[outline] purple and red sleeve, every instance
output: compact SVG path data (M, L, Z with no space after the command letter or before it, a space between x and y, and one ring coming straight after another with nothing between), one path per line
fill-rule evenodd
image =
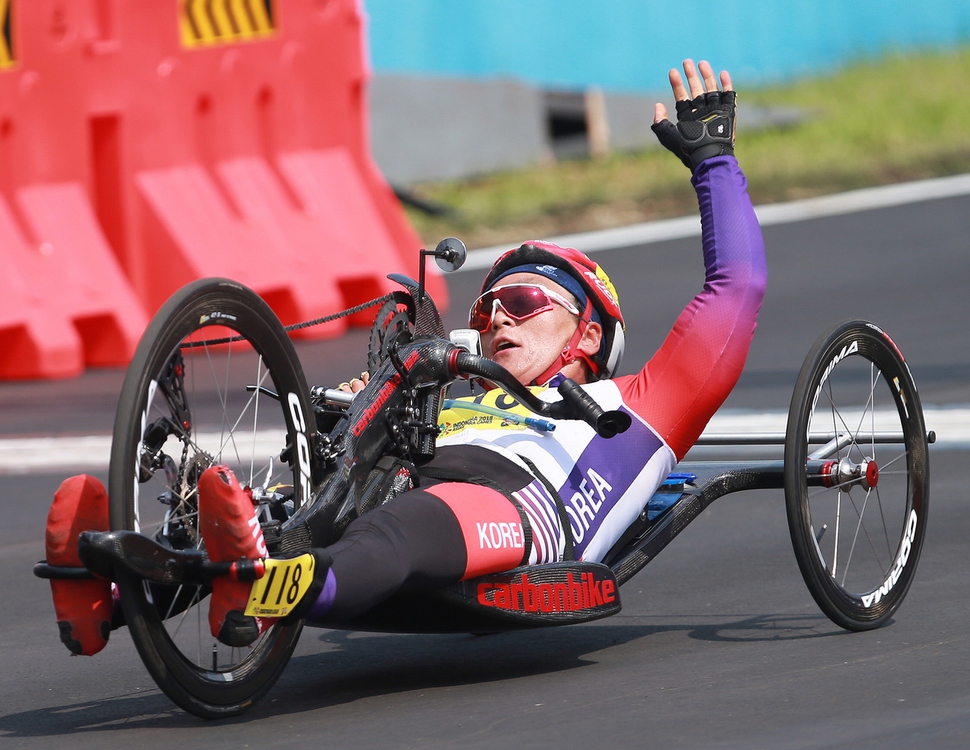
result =
M679 460L684 456L735 385L744 367L766 285L767 274L762 233L746 190L746 180L734 156L720 156L701 162L692 178L700 208L706 278L703 290L686 306L660 348L639 373L614 379L627 405L647 421L669 445Z

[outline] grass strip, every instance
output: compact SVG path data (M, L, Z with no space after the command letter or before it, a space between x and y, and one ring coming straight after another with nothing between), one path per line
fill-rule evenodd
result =
M739 90L739 128L736 152L748 178L750 195L756 204L767 204L892 183L970 172L970 51L970 47L950 51L891 55L850 65L830 75L795 81L787 85ZM453 208L451 216L433 217L410 208L407 212L423 240L430 246L448 234L460 237L472 248L685 215L696 211L696 202L685 167L672 155L657 147L633 153L615 153L603 158L550 163L460 180L416 184L408 188L423 199ZM797 125L744 131L744 106L797 108L807 114Z

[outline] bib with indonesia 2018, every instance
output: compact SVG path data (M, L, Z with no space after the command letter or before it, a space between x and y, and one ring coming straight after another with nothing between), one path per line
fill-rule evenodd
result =
M609 439L598 436L592 428L580 420L554 420L554 431L526 425L523 418L535 416L505 391L494 389L481 396L456 399L439 416L439 446L469 444L483 446L499 452L528 471L529 467L519 457L527 458L557 490L563 501L573 537L576 559L598 561L602 559L623 530L632 524L654 492L677 462L673 452L647 423L625 404L615 381L605 380L582 386L604 410L622 409L633 417L630 429L618 437ZM561 398L555 388L532 388L540 399L551 402ZM558 519L556 508L552 507L546 518Z

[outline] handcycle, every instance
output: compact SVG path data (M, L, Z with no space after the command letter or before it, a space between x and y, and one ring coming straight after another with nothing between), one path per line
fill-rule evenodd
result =
M312 563L299 553L334 542L353 519L420 482L422 467L434 457L439 413L451 383L468 378L491 381L542 419L582 419L604 437L625 430L630 415L604 411L570 380L560 387L562 401L542 402L497 364L451 342L424 284L424 260L431 255L448 271L464 261L464 247L451 237L432 251L423 251L420 281L391 274L402 289L380 300L367 354L371 381L358 395L308 385L289 335L270 308L253 291L226 279L203 279L177 291L152 320L128 369L115 420L109 474L110 532L85 532L79 545L85 569L34 568L41 577L104 576L116 581L126 623L145 666L162 691L181 708L206 719L230 716L246 710L268 692L286 666L304 625L390 632L481 633L572 624L610 616L620 610L619 587L635 575L713 501L729 493L753 489L783 489L794 552L804 581L821 610L839 627L860 631L884 626L900 606L913 580L925 534L929 494L928 445L935 437L925 429L919 397L908 366L889 336L872 323L851 320L820 337L807 355L795 385L785 434L702 435L700 444L741 447L783 445L784 459L692 460L682 461L601 563L568 560L489 575L420 594L399 594L347 622L308 622L281 617L248 648L231 648L210 637L207 623L208 597L214 576L229 575L261 585L263 614L285 614L298 599ZM226 463L251 490L271 555L268 561L222 563L209 561L198 529L197 482L204 469Z

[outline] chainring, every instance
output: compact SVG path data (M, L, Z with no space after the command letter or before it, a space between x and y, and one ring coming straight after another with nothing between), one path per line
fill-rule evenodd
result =
M388 357L393 348L412 342L414 327L414 306L410 295L404 292L394 292L388 300L382 304L377 313L371 329L368 351L367 367L369 374L373 375Z

